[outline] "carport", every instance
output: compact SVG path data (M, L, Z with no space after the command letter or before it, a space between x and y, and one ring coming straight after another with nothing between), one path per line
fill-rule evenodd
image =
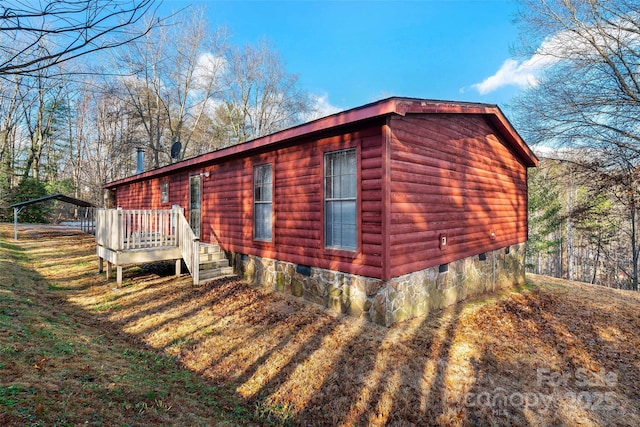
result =
M80 222L80 226L81 230L87 233L93 233L94 228L93 208L97 207L89 202L83 200L68 196L59 193L25 201L10 205L14 211L14 240L18 240L18 214L27 207L33 204L43 202L50 200L57 200L85 208L84 215L81 215Z

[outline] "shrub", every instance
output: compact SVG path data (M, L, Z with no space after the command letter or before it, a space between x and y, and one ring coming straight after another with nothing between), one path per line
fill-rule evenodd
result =
M47 191L45 183L30 177L22 179L17 187L11 190L8 199L8 205L18 203L37 198L42 197L47 195ZM51 210L51 206L50 202L44 202L27 206L19 213L18 221L24 223L43 223L48 222L48 216ZM5 221L13 221L13 209L9 208L5 210Z

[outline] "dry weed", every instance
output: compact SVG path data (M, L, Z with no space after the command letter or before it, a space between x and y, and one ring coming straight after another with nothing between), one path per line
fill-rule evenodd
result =
M64 244L71 237L42 233L34 240L19 245L35 253L45 247L61 248L55 265L37 263L33 269L55 288L61 304L92 314L108 341L116 337L127 340L134 349L149 347L177 358L180 364L218 386L230 387L262 423L314 425L640 425L640 339L639 294L533 276L525 288L456 305L427 318L413 319L386 329L354 318L337 316L306 302L228 279L193 288L188 277L178 279L138 268L125 270L125 287L116 290L114 282L91 274L65 278L59 266L92 257L91 238L72 236L82 244ZM148 402L143 411L170 411L177 405L164 399ZM45 360L40 362L46 371L49 362Z

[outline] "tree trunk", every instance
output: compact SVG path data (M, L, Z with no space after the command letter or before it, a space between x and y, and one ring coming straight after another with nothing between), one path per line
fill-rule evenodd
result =
M631 223L631 235L632 257L632 269L631 286L632 290L637 291L638 289L638 273L639 249L637 243L636 225L637 215L637 210L635 204L632 204L631 207L630 217Z
M602 239L600 231L598 234L598 238L596 252L595 258L593 266L593 274L590 283L594 285L597 277L597 272L599 260L601 249Z
M574 241L574 221L573 217L574 213L574 192L573 177L571 173L569 176L568 201L568 205L567 209L569 214L567 220L567 271L569 280L575 280L575 264Z

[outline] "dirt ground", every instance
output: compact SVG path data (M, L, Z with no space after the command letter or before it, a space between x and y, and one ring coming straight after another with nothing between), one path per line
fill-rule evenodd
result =
M252 411L247 423L303 425L570 425L640 425L640 294L530 275L527 287L462 303L425 318L415 319L385 328L354 318L337 315L315 305L227 278L195 288L187 275L175 279L172 265L159 264L125 268L123 285L117 289L115 281L98 274L93 238L67 229L37 228L24 229L16 246L22 248L34 272L41 276L41 294L52 295L68 310L81 313L72 320L98 328L105 337L120 337L134 349L147 349L176 358L181 366L210 384L228 389ZM13 231L5 224L0 225L0 240L8 241Z

